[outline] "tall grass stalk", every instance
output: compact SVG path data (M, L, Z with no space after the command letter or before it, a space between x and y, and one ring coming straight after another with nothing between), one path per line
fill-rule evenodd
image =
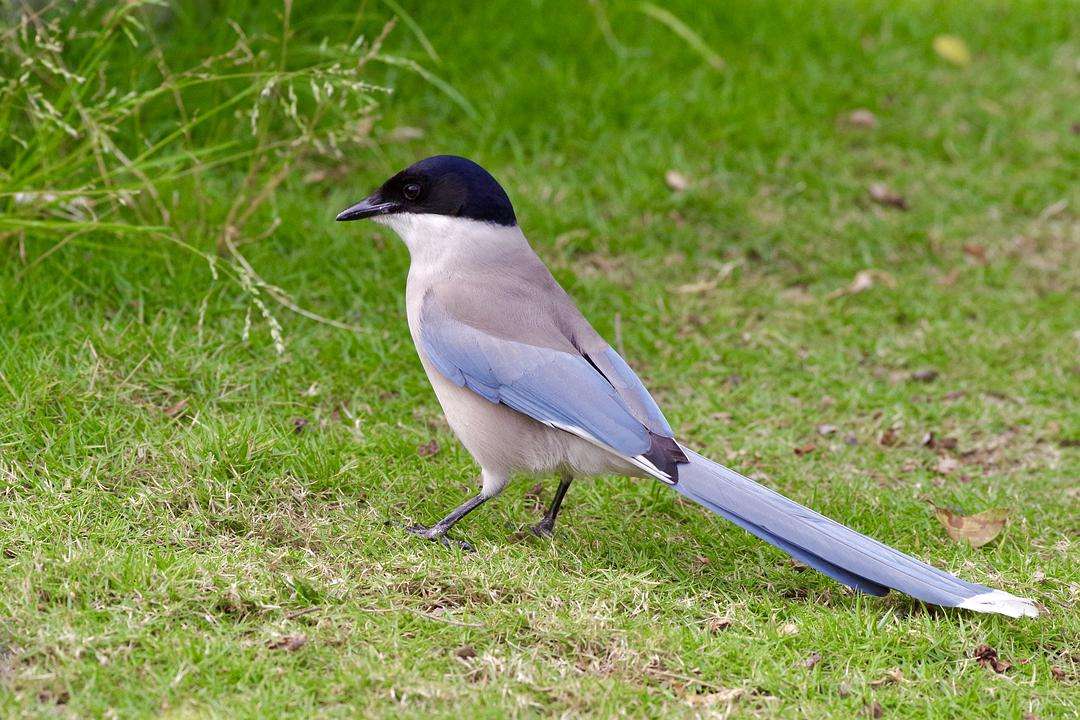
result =
M292 2L282 4L279 34L252 34L231 20L231 45L192 63L163 40L178 8L155 0L122 3L98 2L24 5L0 17L0 243L14 243L25 277L66 244L168 242L205 258L214 277L233 280L268 326L278 352L284 349L281 330L265 298L311 318L347 328L297 306L284 291L265 282L240 252L243 245L275 232L278 222L267 209L279 185L300 165L342 162L350 148L370 144L375 111L390 89L365 80L371 61L401 63L381 52L395 21L386 22L377 35L296 44L290 29ZM225 212L208 198L231 197Z

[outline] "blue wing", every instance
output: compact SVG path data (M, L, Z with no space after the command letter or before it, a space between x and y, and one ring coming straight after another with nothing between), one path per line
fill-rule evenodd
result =
M651 448L650 432L630 409L612 384L580 355L501 338L482 331L454 318L429 296L425 299L421 309L418 335L420 348L440 373L459 386L467 387L493 403L502 403L547 425L560 428L608 448L652 472L639 458Z
M655 434L670 438L674 437L674 432L657 404L636 374L617 352L608 346L602 353L588 355L589 359L615 388L619 395L638 419Z

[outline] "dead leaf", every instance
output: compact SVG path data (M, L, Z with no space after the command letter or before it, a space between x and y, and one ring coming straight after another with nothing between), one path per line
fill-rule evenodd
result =
M915 381L928 383L936 380L940 373L935 369L930 368L926 368L911 372L910 379Z
M295 417L290 421L293 427L293 431L296 435L302 433L309 424L308 420L302 417Z
M793 450L794 454L801 457L809 454L813 452L816 448L815 444L809 443L803 444L805 445L795 447Z
M667 185L672 191L679 192L683 192L689 188L690 182L686 175L677 170L671 169L666 172L664 178Z
M883 707L881 705L878 701L873 701L872 703L865 706L864 710L867 716L871 718L877 719L882 717L884 713Z
M987 250L985 246L975 243L965 243L962 247L964 253L970 260L976 264L981 265L987 264Z
M853 434L849 434L844 437L844 443L849 446L858 446L858 438Z
M428 442L422 444L417 447L417 454L421 457L430 457L436 455L441 449L439 444L436 439L433 439Z
M955 450L958 444L957 438L951 436L942 438L938 438L935 432L929 431L923 435L921 442L922 445L931 449Z
M848 125L861 128L872 129L877 126L877 119L873 112L864 108L860 108L852 111L845 116L844 120Z
M789 636L798 634L799 630L798 626L793 622L788 622L779 628L778 632L782 635Z
M837 432L837 427L833 425L829 424L821 424L816 427L817 434L824 436L828 436L833 434Z
M37 694L38 701L44 704L52 704L60 706L65 705L70 701L70 693L65 690L44 689ZM104 662L107 660L103 655L98 655L98 660Z
M1000 659L996 650L989 645L984 643L978 646L973 653L973 657L977 660L978 664L984 668L989 668L999 674L1005 673L1012 665L1011 663Z
M966 516L960 515L948 509L935 506L935 515L945 528L949 536L956 542L967 541L974 547L980 547L992 541L1000 534L1006 523L1010 511L1006 508L994 508L972 515Z
M958 469L959 465L959 461L953 457L943 456L938 461L935 467L935 471L939 474L944 475L948 475Z
M822 659L822 655L815 650L798 664L807 669L813 669Z
M167 417L174 418L180 416L188 406L188 399L182 399L177 402L163 409L162 411Z
M954 35L945 34L936 36L933 40L932 45L934 50L938 56L951 63L958 66L966 66L970 64L972 59L971 54L964 40Z
M869 195L872 201L881 205L892 207L905 211L910 209L906 199L883 183L872 183L869 187Z
M294 652L307 644L308 640L307 636L303 634L295 634L282 636L273 640L268 643L268 648L272 650L282 650L288 652Z
M870 686L876 688L892 684L899 684L903 682L904 678L902 671L899 667L894 667L887 671L884 677L880 678L869 683Z
M693 694L689 695L686 699L687 703L693 706L710 706L720 704L730 704L745 695L746 691L742 688L726 688L711 693Z
M878 439L879 444L886 447L892 447L898 444L898 434L896 430L890 427L884 430L880 435Z
M710 633L716 633L732 626L733 621L729 616L725 615L723 616L710 618L707 622L706 626Z
M1053 678L1057 681L1065 681L1066 677L1065 671L1061 668L1057 666L1051 666L1050 671Z
M853 295L861 293L873 287L876 283L880 283L890 288L896 288L896 281L889 273L874 269L867 269L857 272L850 284L844 288L836 290L830 293L827 298L832 299L846 295Z
M455 656L460 659L465 660L473 658L477 656L477 651L470 645L464 645L457 648L453 651Z

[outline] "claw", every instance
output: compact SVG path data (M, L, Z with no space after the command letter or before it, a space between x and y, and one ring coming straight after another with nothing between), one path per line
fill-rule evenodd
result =
M542 521L530 527L530 531L536 536L542 538L552 538L554 534L553 531L553 525Z
M444 532L440 533L433 528L429 528L421 525L413 525L405 528L406 532L413 535L430 541L437 542L445 547L453 547L466 552L474 552L475 548L469 543L465 541L451 538Z

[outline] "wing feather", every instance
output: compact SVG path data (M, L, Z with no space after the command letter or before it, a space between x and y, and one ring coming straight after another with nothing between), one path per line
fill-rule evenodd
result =
M421 307L418 338L421 350L441 374L459 386L467 387L491 402L504 404L543 423L575 432L631 461L649 451L652 444L649 430L630 409L615 387L582 356L498 337L456 319L429 294Z
M674 437L673 430L653 398L636 374L617 352L609 346L600 353L590 353L587 357L610 382L635 416L650 430L655 434L670 438Z

